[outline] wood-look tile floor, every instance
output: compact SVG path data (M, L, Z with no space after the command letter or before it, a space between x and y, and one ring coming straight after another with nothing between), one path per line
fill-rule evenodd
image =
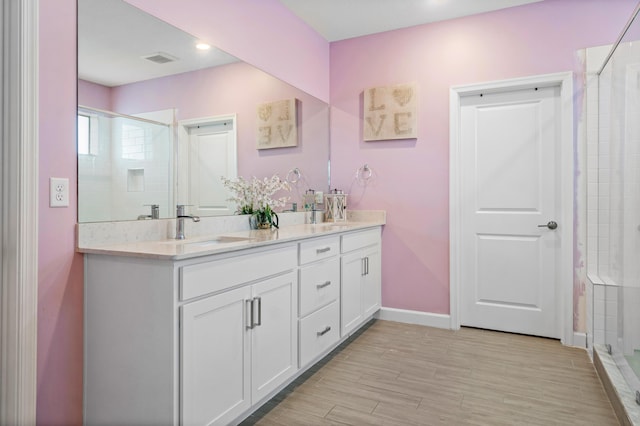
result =
M589 425L605 426L619 424L593 366L585 350L563 346L555 340L468 328L455 331L377 320L351 342L335 351L319 368L285 390L269 404L248 419L244 424L273 425Z

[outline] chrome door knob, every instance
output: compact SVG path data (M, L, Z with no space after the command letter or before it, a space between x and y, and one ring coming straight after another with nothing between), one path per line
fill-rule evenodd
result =
M557 228L558 226L557 222L553 221L549 221L547 224L539 225L537 226L540 227L546 227L551 230L553 230Z

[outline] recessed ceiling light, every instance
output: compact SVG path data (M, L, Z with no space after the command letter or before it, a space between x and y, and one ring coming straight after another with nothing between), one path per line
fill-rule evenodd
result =
M200 50L207 50L211 48L211 46L207 43L203 42L199 42L196 44L196 48Z

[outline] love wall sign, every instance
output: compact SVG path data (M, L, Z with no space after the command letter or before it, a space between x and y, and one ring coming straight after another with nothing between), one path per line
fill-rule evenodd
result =
M260 104L257 108L257 118L258 122L257 133L257 149L269 149L276 148L293 147L298 145L298 129L297 112L299 101L294 98Z
M417 91L415 83L390 86L370 88L364 91L363 138L366 141L388 140L417 138Z

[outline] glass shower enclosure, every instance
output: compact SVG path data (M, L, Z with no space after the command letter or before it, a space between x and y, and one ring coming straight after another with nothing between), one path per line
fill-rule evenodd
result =
M617 384L626 386L625 391L619 390L619 395L626 394L640 402L640 20L637 8L619 39L610 51L597 75L597 152L590 156L591 165L589 183L589 243L593 255L589 267L593 290L593 336L594 350L608 353L609 359L613 360L624 382Z

